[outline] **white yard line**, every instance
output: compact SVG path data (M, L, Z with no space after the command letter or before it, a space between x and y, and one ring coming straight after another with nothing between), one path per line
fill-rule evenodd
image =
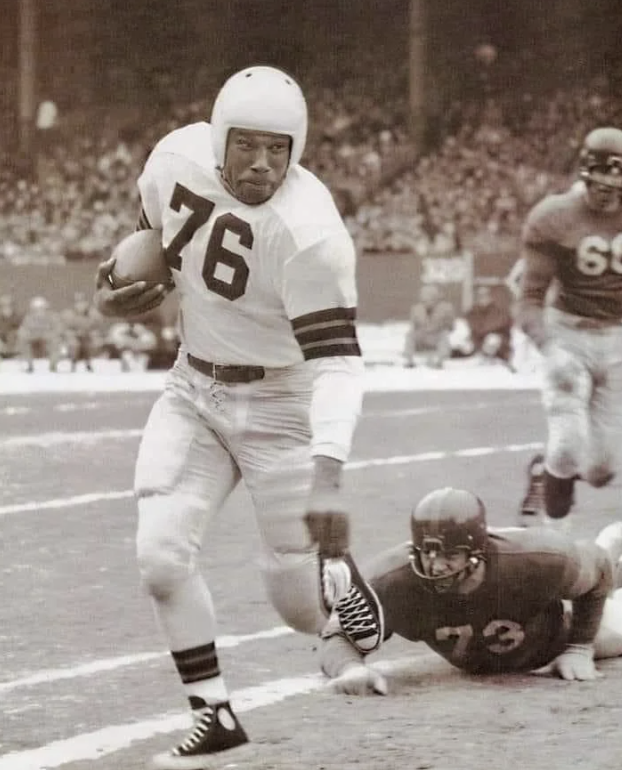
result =
M99 431L77 431L69 432L61 431L28 435L19 435L6 437L0 440L0 449L11 449L33 447L44 449L59 445L75 443L84 444L92 444L104 440L118 440L133 439L142 435L142 429L114 429Z
M4 506L0 506L0 516L17 513L39 512L45 510L65 508L80 506L132 497L133 493L132 490L119 490L121 491L103 492L98 492L57 499L12 504Z
M435 451L410 455L397 455L387 458L373 459L349 462L346 466L346 470L359 470L372 467L408 464L419 462L434 461L512 452L524 452L537 450L542 447L542 442L532 442L524 444L514 444L502 446L475 447L457 450L441 451Z
M160 734L166 734L187 728L190 724L189 714L165 714L140 722L107 726L98 730L55 741L35 749L11 752L0 757L0 770L49 770L74 762L100 759L110 754L129 748L135 741L146 741ZM269 681L259 685L234 691L231 697L234 708L239 713L272 705L292 696L307 694L325 687L327 683L326 677L316 673ZM387 675L416 670L440 659L433 653L378 662L376 666Z
M44 669L11 681L0 682L0 694L19 689L44 685L62 680L91 676L125 667L138 665L169 656L169 651L140 653L101 659L87 663L53 669ZM217 638L216 643L219 649L233 648L245 643L272 639L294 633L292 629L286 626L279 626L270 629L253 633L237 635L226 635Z
M515 453L534 451L542 448L542 442L531 442L524 444L514 444L503 446L474 447L459 450L437 451L408 455L398 455L387 458L369 459L349 462L346 466L346 470L352 471L375 467L409 464L413 463L472 457L508 452ZM132 490L121 490L109 492L97 492L58 499L10 504L0 507L0 516L18 513L38 512L43 510L67 508L132 497Z
M120 429L68 431L59 431L8 436L0 439L0 450L8 449L36 447L45 448L65 444L92 444L101 440L126 440L140 437L142 433L142 427L132 429ZM499 405L499 401L479 401L465 404L440 404L428 406L381 410L369 410L363 412L362 419L378 419L401 418L407 416L422 416L443 413L443 414L494 408ZM526 403L536 405L540 402L533 397L526 402L522 400L521 405ZM80 409L80 404L75 406Z

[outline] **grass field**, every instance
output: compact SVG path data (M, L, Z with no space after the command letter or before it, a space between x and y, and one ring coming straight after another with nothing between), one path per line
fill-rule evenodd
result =
M131 491L133 463L142 426L156 393L149 390L107 392L92 385L76 392L4 393L0 402L0 499L2 600L0 607L0 770L139 770L153 752L168 745L187 724L185 701L146 600L139 589L133 553L135 514ZM600 665L605 677L594 683L569 683L532 676L474 679L457 673L422 647L392 640L371 659L388 670L392 694L385 698L348 698L328 692L317 670L314 639L290 632L267 603L254 561L257 537L245 491L238 490L208 536L203 563L212 588L220 622L220 659L235 702L253 742L253 759L238 763L225 755L213 763L214 768L341 770L472 770L503 765L540 770L612 770L619 767L622 661L609 661ZM543 419L536 389L488 389L495 379L480 371L480 388L460 389L453 371L441 376L454 379L452 387L421 388L395 389L395 380L370 373L370 386L347 477L347 497L353 516L354 554L361 559L406 537L409 509L424 493L439 485L467 486L485 498L492 525L514 525L527 460L543 439ZM577 535L592 536L619 513L619 486L597 491L580 487L574 527Z

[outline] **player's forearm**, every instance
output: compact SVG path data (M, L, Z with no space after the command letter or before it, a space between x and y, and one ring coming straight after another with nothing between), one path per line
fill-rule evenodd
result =
M349 457L355 429L361 412L364 388L364 368L361 356L339 356L316 359L306 363L313 369L313 390L310 414L312 437L312 455L316 458L329 458L339 463L322 462L327 480L336 479L339 475L340 467Z
M359 665L364 662L364 657L349 643L345 637L338 633L331 634L330 630L324 632L320 647L320 668L329 678L335 678L341 675L350 666L355 665ZM327 630L333 621L332 618L328 625Z
M519 287L517 304L516 319L518 325L532 340L538 347L542 347L546 340L546 331L544 319L544 310L547 292L556 272L556 264L554 256L531 248L526 248L523 256L524 268Z
M569 635L568 643L582 645L593 643L599 629L603 614L606 599L606 595L597 594L593 596L585 596L573 602L573 612L572 623Z
M544 308L541 306L525 304L520 304L517 308L516 322L519 327L533 342L538 348L542 348L547 339L547 333L544 315Z
M593 552L587 552L584 545L583 558L593 560L591 564L583 565L575 589L578 594L572 601L572 621L568 640L569 644L591 644L596 636L601 622L606 600L613 586L613 581L611 567L607 555L595 546Z

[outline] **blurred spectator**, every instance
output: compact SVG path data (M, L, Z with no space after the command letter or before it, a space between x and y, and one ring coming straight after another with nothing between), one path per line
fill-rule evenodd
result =
M22 317L15 306L14 301L11 295L5 294L0 297L0 358L10 358L17 354L17 334L22 321Z
M172 366L176 359L179 345L179 338L175 326L167 325L161 323L147 324L147 326L154 334L156 339L156 343L148 358L147 368L157 370L168 369Z
M146 368L150 370L157 370L168 369L172 366L176 359L180 341L177 329L177 314L178 302L174 296L166 299L164 304L142 315L139 320L154 336L155 344L149 352Z
M486 360L499 360L511 367L510 361L512 353L511 344L511 335L513 320L508 302L503 302L494 298L491 288L485 285L480 285L476 289L474 302L472 306L464 315L465 335L458 349L464 355L476 355Z
M62 351L62 323L59 315L51 309L48 300L40 295L32 298L17 333L17 346L20 354L27 363L27 372L34 372L34 359L39 358L48 358L50 371L56 371Z
M65 310L61 315L64 331L64 337L67 348L67 352L71 362L71 370L75 372L78 362L84 362L87 371L92 371L92 359L99 351L103 344L103 335L102 330L103 320L83 293L79 292L74 295L74 302L72 307Z
M451 350L449 340L449 335L453 327L455 312L453 306L449 301L442 299L439 288L435 285L431 284L421 286L419 301L412 306L410 316L410 325L406 336L404 349L405 367L415 367L415 357L421 353L427 354L425 358L427 365L437 368L441 368L444 362L450 355Z
M147 368L150 356L157 347L157 336L146 324L138 322L120 321L112 324L105 339L104 347L111 358L120 358L122 371L143 371Z

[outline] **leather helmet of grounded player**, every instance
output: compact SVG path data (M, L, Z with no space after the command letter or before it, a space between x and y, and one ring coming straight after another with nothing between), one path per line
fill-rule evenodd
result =
M300 161L305 147L308 123L307 105L300 87L292 77L278 69L266 66L253 66L237 72L226 81L215 99L211 117L213 152L224 186L240 202L250 205L259 205L269 200L283 182L290 167Z
M581 179L585 182L587 201L590 208L607 213L617 211L622 199L622 130L612 127L602 127L595 129L588 133L584 140L579 159L580 168L579 173Z
M412 512L411 519L412 542L410 560L413 571L427 586L437 592L442 593L454 590L485 561L488 540L485 508L482 501L471 492L447 487L435 490L424 497Z

